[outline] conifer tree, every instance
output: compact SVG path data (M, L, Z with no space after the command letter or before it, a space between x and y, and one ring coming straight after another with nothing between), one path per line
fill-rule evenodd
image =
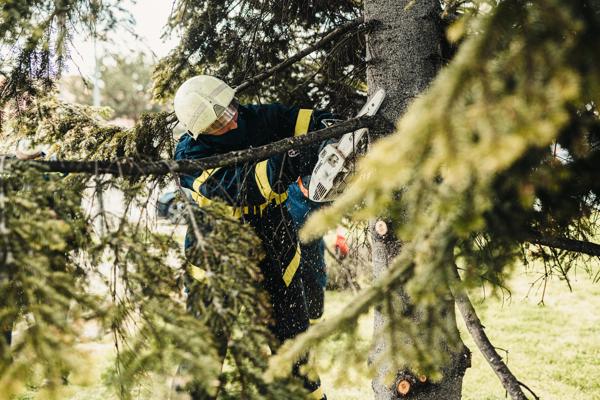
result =
M373 384L376 399L386 400L398 397L398 388L407 383L421 386L402 394L409 399L461 399L462 378L470 361L470 356L461 341L455 321L454 302L449 287L434 288L438 301L428 306L429 310L421 310L412 302L404 289L400 287L397 295L375 309L374 348L371 358L375 361L388 351L392 354L388 361L376 366L377 372ZM368 53L367 84L370 89L382 88L386 89L386 100L380 112L390 120L395 121L403 114L408 106L428 85L435 77L443 62L442 45L444 38L442 27L442 10L438 0L422 1L415 3L365 0L365 14L367 18L382 21L381 28L367 36ZM390 228L398 225L397 216L387 219L385 214L371 223L372 237L373 277L381 277L402 249L401 243ZM422 348L424 353L421 357L431 357L433 362L442 368L443 376L440 382L432 383L410 382L415 368L400 354L393 354L397 340ZM425 315L431 313L445 330L437 339L432 333L403 336L399 331L395 336L385 335L391 323L387 314L402 314L412 325L410 331L417 333L434 329ZM419 376L427 376L422 371Z
M48 161L18 162L3 156L0 160L0 287L0 320L6 330L17 321L25 328L12 346L0 339L0 397L9 398L38 374L40 390L58 396L62 387L82 368L75 345L80 333L73 321L95 319L112 332L117 354L109 382L121 399L131 397L132 389L149 377L166 378L178 365L183 384L210 393L224 389L231 398L301 398L301 390L287 377L280 377L300 354L340 330L356 335L357 318L375 305L385 319L377 334L389 336L389 345L372 360L374 369L386 364L391 374L378 391L389 398L405 379L411 384L410 399L444 384L453 355L463 353L448 305L451 293L460 306L465 304L464 289L485 280L502 286L513 265L524 258L543 260L549 271L568 279L573 259L596 267L600 253L597 236L600 123L598 119L600 6L596 0L491 1L397 2L378 0L288 1L285 8L278 2L177 0L169 22L170 33L182 35L180 45L157 65L154 97L167 101L181 82L198 72L215 74L242 88L242 101L277 101L331 109L346 118L354 114L373 85L384 85L391 96L382 113L389 125L373 120L354 121L379 131L396 122L393 134L379 140L360 164L356 180L333 206L314 216L302 235L319 235L345 217L361 220L385 216L387 230L403 241L398 255L372 285L356 296L342 313L314 327L296 340L285 344L272 359L266 382L267 359L263 345L277 346L267 328L270 310L256 286L260 256L253 233L216 209L199 210L188 203L185 216L198 244L191 256L200 259L210 272L206 288L197 283L188 286L190 303L182 304L186 264L172 236L157 233L141 219L100 217L106 228L104 236L92 233L93 219L81 209L85 187L122 190L125 210L148 207L150 192L189 165L159 161L172 157L174 115L167 113L145 113L131 130L106 125L104 110L58 101L53 88L68 54L69 38L79 28L96 36L129 19L119 2L79 0L7 0L0 10L0 125L3 144L11 145L19 138L61 144L52 152L65 163ZM215 331L231 331L231 370L221 372ZM492 365L513 398L525 398L519 384L501 366ZM226 155L209 163L250 161L264 156L266 149L252 149L243 155ZM337 361L351 365L365 358L349 349ZM90 295L90 281L104 281L108 295ZM460 367L453 388L435 398L459 398ZM193 301L204 293L222 307L202 309L202 302ZM266 150L286 151L300 142L292 141ZM397 293L401 290L411 301L399 307ZM88 171L64 176L55 172ZM110 279L100 270L109 264ZM385 39L392 40L387 54Z

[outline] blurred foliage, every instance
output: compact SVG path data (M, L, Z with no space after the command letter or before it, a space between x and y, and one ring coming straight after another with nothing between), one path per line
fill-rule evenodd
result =
M56 176L42 176L37 172L20 169L0 172L0 293L0 319L3 331L10 330L19 316L25 315L34 322L28 324L10 352L4 339L0 340L0 398L7 399L20 390L33 371L38 371L46 380L45 389L51 391L61 386L65 377L73 370L79 369L79 352L75 349L76 339L80 334L73 320L100 313L98 299L84 290L87 278L85 271L78 262L77 255L92 243L86 219L80 207L81 198L76 190L65 190L64 182ZM4 164L3 158L0 162L0 170Z
M162 108L156 103L152 102L151 96L152 90L152 64L144 53L128 55L115 55L102 57L100 71L100 97L102 106L109 107L114 111L111 118L123 118L131 120L135 123L144 112L158 112ZM92 91L93 83L81 77L72 75L63 79L63 86L67 93L73 96L76 103L93 105Z
M100 38L118 25L131 24L130 17L125 7L129 1L107 0L37 0L28 1L13 0L4 0L0 6L0 52L3 61L0 65L0 75L4 77L4 83L0 77L0 109L9 100L19 100L22 96L41 94L54 86L55 79L59 77L69 53L69 47L72 35L83 32Z
M416 100L397 124L397 132L377 143L361 163L354 183L334 205L313 216L302 233L308 239L333 227L350 209L354 219L388 215L403 244L402 253L387 274L354 300L343 315L326 322L279 356L278 360L288 362L298 354L297 349L312 345L333 332L336 326L354 326L357 316L378 303L390 318L388 326L395 353L386 355L394 360L400 354L418 368L433 369L440 364L439 356L429 351L438 338L450 331L439 324L440 318L436 300L451 279L455 260L462 268L466 284L473 285L485 280L501 286L515 261L522 257L541 257L561 271L568 271L573 253L551 249L555 257L549 258L547 250L523 249L520 244L532 235L586 239L597 237L597 218L599 207L598 93L600 88L599 59L600 7L593 1L570 2L557 0L531 2L508 0L500 2L478 2L479 16L469 15L450 28L463 41L454 59L438 76L424 95ZM412 299L430 328L426 332L410 331L415 327L403 320L403 314L386 304L391 289L401 286ZM274 360L275 369L282 366Z
M95 107L62 101L58 99L53 91L43 96L31 97L13 108L13 112L7 115L7 120L2 127L1 136L8 144L19 138L31 138L35 144L55 145L52 154L62 159L79 159L96 160L113 159L117 157L126 157L142 160L160 159L168 157L174 151L174 142L172 132L173 123L169 121L168 113L144 113L139 116L139 121L134 127L127 129L107 123L107 119L113 114L108 107Z

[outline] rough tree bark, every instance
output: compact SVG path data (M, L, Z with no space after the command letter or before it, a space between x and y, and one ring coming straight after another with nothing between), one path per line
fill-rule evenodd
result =
M382 25L368 34L367 45L367 81L370 93L379 88L384 88L388 94L384 103L379 113L390 121L396 121L403 113L410 102L424 90L433 79L441 66L441 40L443 36L440 17L441 13L439 0L365 0L365 24L374 19L380 21ZM386 381L385 377L389 376L392 366L385 364L379 367L372 384L376 400L385 400L401 398L415 400L427 399L432 400L452 400L461 398L462 380L469 360L466 351L459 354L451 354L451 364L443 366L444 377L440 383L424 385L420 390L411 390L403 396L397 392L403 371L392 372L396 377L396 382ZM373 241L373 273L375 278L381 275L401 249L401 243L391 234L393 230L389 222L379 221L370 223ZM371 359L375 358L389 346L387 339L381 332L386 321L384 315L376 309L374 325L374 346ZM439 306L449 320L450 326L456 327L454 305L449 290L448 296L440 301ZM407 311L414 308L409 306L410 300L400 290L397 294L394 309ZM418 324L418 317L414 315L413 322Z

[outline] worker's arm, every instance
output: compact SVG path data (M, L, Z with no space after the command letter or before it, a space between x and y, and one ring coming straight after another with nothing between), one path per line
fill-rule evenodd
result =
M328 111L286 106L279 104L271 104L269 105L255 106L257 114L263 118L262 125L269 128L264 130L269 136L268 141L275 141L290 137L301 136L326 127L325 121L333 119L333 115ZM275 181L286 184L294 182L301 176L310 174L317 160L321 144L318 143L293 150L285 154L272 157L268 161L270 173L276 177Z
M295 136L299 136L315 130L321 129L326 127L323 121L334 117L328 111L305 108L301 108L296 106L287 106L276 103L274 104L251 106L255 114L261 119L260 124L265 127L264 131L266 143L272 142Z
M218 199L233 207L258 206L270 201L283 201L287 187L292 178L285 171L289 168L282 168L287 158L282 156L275 156L267 160L236 166L225 167L206 170L200 170L196 173L181 175L180 179L182 186L191 189L194 194L194 199L202 206ZM176 148L175 159L199 159L205 156L200 146L195 146L191 142L192 138L185 134ZM295 160L293 164L298 164Z
M283 201L288 186L300 176L310 174L318 157L319 145L318 144L274 156L256 163L212 169L181 176L182 186L189 188L195 193L195 198L200 205L207 204L211 201L218 199L234 207L262 205L270 201ZM304 134L309 130L319 129L322 125L322 120L332 116L328 112L307 110L275 104L264 106L256 106L256 114L263 118L260 124L263 127L266 141L273 141L292 136ZM193 139L185 134L176 148L175 159L198 159L204 156L201 151L188 151L192 146L187 142Z

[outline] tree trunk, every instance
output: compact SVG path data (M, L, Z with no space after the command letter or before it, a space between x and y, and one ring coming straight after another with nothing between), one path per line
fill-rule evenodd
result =
M439 0L365 0L365 21L378 20L382 24L367 36L367 83L371 93L378 88L384 88L388 94L379 113L390 121L396 121L405 111L410 102L424 90L436 75L441 65L441 41L443 36L440 17L441 12ZM422 385L419 390L409 390L405 396L398 393L398 385L405 375L403 370L391 375L397 377L395 382L386 381L384 377L389 376L392 366L383 364L379 367L372 384L376 400L384 400L402 398L407 399L452 400L461 398L462 380L469 362L468 351L465 347L464 350L450 355L451 363L442 367L444 377L439 383ZM387 269L391 261L401 249L401 244L393 235L390 223L380 220L371 224L373 243L373 274L376 279ZM376 309L374 325L374 345L372 359L385 350L388 345L386 335L382 335L382 328L386 322L385 317L380 311ZM449 290L448 295L440 299L439 306L448 320L445 325L456 328L454 305ZM409 299L400 291L396 294L394 309L406 311L412 309ZM418 317L413 314L414 323L419 324ZM448 352L447 347L440 343L441 349Z

